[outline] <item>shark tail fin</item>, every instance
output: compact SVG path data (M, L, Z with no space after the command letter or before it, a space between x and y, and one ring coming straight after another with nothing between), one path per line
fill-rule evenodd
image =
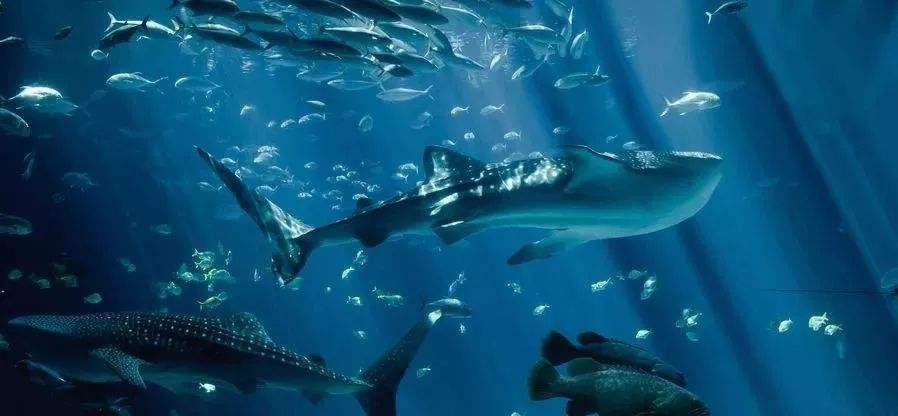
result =
M545 400L558 396L555 392L555 385L562 379L557 370L548 361L540 360L531 370L528 380L528 385L530 398L536 401Z
M708 18L708 24L710 25L712 21L714 14L711 12L705 12L705 13Z
M367 369L359 376L362 380L372 385L371 389L356 394L355 396L367 416L396 416L396 396L399 384L431 328L442 316L442 312L439 309L428 314L425 319L415 325L398 341Z
M553 365L560 365L574 360L582 355L577 347L563 335L555 331L551 331L544 339L542 343L541 352L544 359Z
M294 280L305 264L309 253L318 245L306 235L313 229L285 212L280 207L250 188L233 172L203 149L196 147L198 154L208 165L234 196L241 207L254 221L266 236L274 251L272 258L272 269L282 284L287 284Z

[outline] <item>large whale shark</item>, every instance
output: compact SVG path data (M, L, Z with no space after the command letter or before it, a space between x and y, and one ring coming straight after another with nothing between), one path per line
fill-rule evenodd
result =
M428 146L424 153L425 180L418 186L394 198L379 203L366 198L358 199L356 212L352 216L318 228L313 228L292 217L272 202L249 188L235 174L204 150L197 148L198 152L234 195L241 206L263 231L274 248L272 263L274 273L284 284L292 281L305 265L311 251L319 247L358 242L367 247L377 246L393 235L432 233L448 245L482 230L501 227L530 227L550 230L548 237L524 246L507 260L510 265L540 259L593 240L624 237L650 233L675 225L694 215L706 204L721 178L721 158L710 153L684 152L631 151L621 154L597 152L585 146L565 146L559 156L488 164L444 147Z
M395 396L399 383L430 329L443 314L437 310L411 328L399 341L358 377L349 377L329 369L319 355L302 356L274 343L261 323L251 315L243 313L224 318L215 318L155 313L108 313L66 316L52 315L38 315L15 318L9 322L9 334L15 343L29 353L32 359L55 370L66 379L93 383L124 382L136 388L145 388L146 383L154 383L177 393L196 393L198 383L212 383L223 389L249 394L263 386L298 391L315 404L327 395L353 394L368 416L396 416Z

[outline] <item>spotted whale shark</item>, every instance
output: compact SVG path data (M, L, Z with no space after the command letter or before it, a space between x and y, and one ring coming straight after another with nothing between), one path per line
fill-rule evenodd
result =
M238 176L204 150L197 148L199 154L234 195L242 208L259 226L273 247L272 268L281 283L288 283L296 277L315 248L358 242L367 247L375 247L394 235L435 234L444 244L452 244L480 231L495 228L524 227L550 230L547 237L522 247L507 260L512 265L550 257L557 253L594 240L642 235L673 226L695 215L709 200L721 178L721 158L710 153L666 151L630 151L620 154L597 152L587 146L564 146L559 156L488 164L444 147L430 146L425 149L423 160L425 180L411 190L388 200L377 202L367 198L358 199L356 211L350 217L316 228L310 227L245 185Z
M199 382L214 384L222 389L248 394L264 387L296 390L315 404L329 395L354 395L368 416L395 416L398 385L431 328L443 314L435 310L415 325L383 355L356 378L329 369L320 355L302 356L273 342L260 322L253 316L245 313L219 318L153 313L105 313L82 315L38 315L18 317L8 322L10 339L29 353L32 359L55 370L66 379L89 383L123 382L137 389L144 389L147 383L153 383L177 393L195 393Z

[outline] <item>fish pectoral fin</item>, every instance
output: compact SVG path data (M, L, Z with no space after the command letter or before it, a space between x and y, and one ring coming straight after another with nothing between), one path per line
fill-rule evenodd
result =
M434 233L444 244L451 245L463 239L486 228L485 226L464 221L457 221L436 225L432 227Z
M147 388L139 371L139 366L145 362L138 358L131 356L117 348L110 346L95 349L89 354L93 357L102 361L125 382L131 385L143 389Z
M510 265L515 265L539 259L546 259L555 254L580 245L589 241L596 240L595 236L584 233L571 230L565 230L554 232L544 239L525 245L512 255L506 262Z
M585 401L579 400L569 400L566 405L565 412L566 416L585 416L596 412L591 409L589 403Z

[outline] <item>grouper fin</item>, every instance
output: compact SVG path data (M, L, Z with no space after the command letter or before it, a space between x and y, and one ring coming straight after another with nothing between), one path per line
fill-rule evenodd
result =
M442 317L442 313L438 310L429 313L426 318L414 326L385 353L360 375L360 379L372 385L371 389L357 393L355 397L368 416L396 416L396 394L401 380L424 340L435 323Z
M455 221L455 222L432 226L432 230L437 237L445 244L450 245L455 243L471 235L483 230L488 227L482 225L470 223L466 221Z
M577 339L578 343L582 345L594 344L598 343L602 343L611 341L610 339L592 331L582 332L583 333L578 334Z
M590 358L578 358L567 364L567 372L570 377L574 377L582 375L589 374L609 369L609 367Z
M272 342L272 340L261 322L252 314L245 312L241 312L231 315L226 321L229 326L237 332L242 334L256 337L268 342Z
M588 234L571 230L563 230L554 232L547 237L536 242L530 243L522 247L507 260L508 265L516 265L535 260L549 258L555 254L580 245L597 238Z
M562 377L549 361L539 360L531 370L528 380L529 393L531 400L538 401L550 399L560 395L554 390Z
M241 207L254 221L266 236L274 251L272 258L272 266L275 273L283 283L290 283L303 268L309 256L309 252L318 245L306 236L313 228L286 213L278 206L245 185L241 179L215 158L201 148L196 147L198 154L210 167L213 171L232 193Z
M91 356L102 361L125 382L133 386L143 389L147 388L139 371L139 367L144 361L127 354L119 349L111 346L107 346L92 350L90 353Z
M566 405L565 412L566 416L585 416L595 412L591 408L589 403L585 401L579 400L569 400Z
M579 348L570 341L563 335L556 331L551 331L543 340L541 350L542 357L551 364L556 365L561 365L577 358L583 356Z
M425 182L444 179L462 173L485 169L485 163L471 157L441 146L426 146L423 158L423 165L425 169Z

